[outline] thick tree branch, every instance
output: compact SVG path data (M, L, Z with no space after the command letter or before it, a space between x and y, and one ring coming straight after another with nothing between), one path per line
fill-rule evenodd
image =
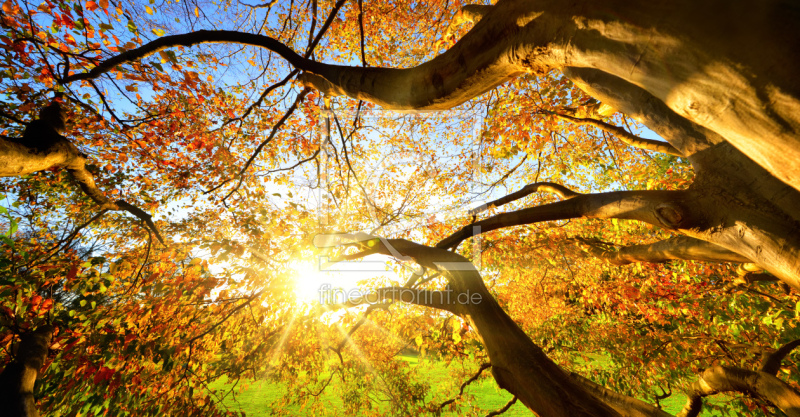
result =
M698 220L694 219L688 209L691 198L690 193L685 191L654 191L624 191L595 194L581 194L567 200L497 215L468 225L439 242L436 246L440 248L452 248L473 235L474 231L481 233L518 225L576 218L617 218L643 221L670 230L693 227Z
M520 29L514 25L482 23L490 19L488 15L451 49L429 62L410 69L376 68L360 68L318 63L298 54L282 43L268 36L231 31L211 31L203 30L190 33L162 37L136 48L124 52L99 63L89 71L64 78L65 83L94 79L120 65L147 57L164 49L177 46L188 47L205 43L228 43L249 45L265 48L280 55L296 68L306 72L299 78L303 83L331 95L344 95L373 102L388 108L400 109L449 108L478 95L524 72L525 68L509 59L498 59L509 54L510 45ZM432 83L434 88L418 88Z
M204 31L164 37L106 60L87 72L64 78L65 82L94 78L120 64L144 57L161 49L178 45L189 46L210 42L239 43L267 48L281 55L297 68L307 72L299 77L302 82L330 95L343 95L376 103L386 108L410 110L451 108L523 73L540 73L561 68L566 75L587 91L608 90L609 84L579 82L581 68L619 79L630 87L637 87L680 118L714 132L741 150L779 179L800 190L800 168L794 168L794 161L799 160L800 100L794 62L789 58L800 42L793 28L797 14L788 1L770 1L761 5L759 13L751 13L750 5L706 3L700 8L687 4L671 7L664 1L644 2L632 8L614 0L600 4L586 0L578 1L568 7L557 1L532 2L519 0L498 1L464 37L446 52L416 67L405 69L349 67L316 63L300 56L277 40L264 36L228 31ZM730 31L728 21L739 21L741 27L765 27L754 40L752 31ZM681 145L661 134L687 157L695 152L694 144ZM758 43L760 48L730 48L734 45ZM763 20L768 14L771 23L766 26Z
M661 101L640 87L620 78L592 68L584 68L568 67L564 69L564 74L580 88L599 100L622 112L626 115L645 125L666 140L682 154L690 157L697 152L708 148L713 144L725 141L722 137L704 128L693 123L677 114Z
M39 150L21 143L22 139L3 136L0 141L0 177L22 176L54 167L78 166L83 164L83 157L78 149L67 140L58 140L45 150Z
M128 50L101 62L87 72L77 73L63 79L64 84L78 81L95 79L120 65L139 60L165 49L178 46L189 47L206 43L225 43L249 45L260 47L276 52L296 68L307 71L324 67L326 65L317 63L301 56L282 43L268 36L234 31L215 31L202 30L184 34L172 35L159 38L145 44L140 47Z
M701 374L698 380L691 385L686 405L678 417L696 417L701 410L701 398L723 392L737 392L770 402L781 410L789 417L800 417L800 394L790 386L773 375L762 371L753 371L737 368L714 366Z
M714 244L686 236L680 236L649 244L635 245L623 247L616 251L608 250L607 246L593 240L579 238L587 247L590 253L615 265L624 265L637 262L663 263L673 260L692 260L710 262L750 262L747 258Z

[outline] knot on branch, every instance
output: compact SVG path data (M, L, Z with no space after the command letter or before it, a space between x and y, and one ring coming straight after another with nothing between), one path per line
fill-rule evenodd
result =
M333 97L346 95L345 91L339 86L332 83L325 78L319 75L307 72L300 74L297 79L303 87L315 89L327 97Z
M679 205L673 202L659 204L654 210L655 216L667 229L685 229L689 227L690 223L686 210Z

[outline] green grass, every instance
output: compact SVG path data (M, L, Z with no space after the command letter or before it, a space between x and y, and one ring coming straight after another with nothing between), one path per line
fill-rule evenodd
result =
M223 403L232 411L243 411L249 417L271 416L272 404L282 397L283 387L278 383L264 381L242 380L235 389L236 395L235 399L229 396ZM473 401L461 401L467 411L473 405L485 410L492 411L502 408L513 396L506 391L499 389L492 378L483 378L469 385L465 390L465 397L474 396ZM419 361L417 357L405 356L400 358L415 367L421 363L425 365L425 369L420 371L424 380L430 383L434 392L443 394L446 398L453 398L458 392L458 388L450 389L445 392L445 381L449 381L451 377L446 367L442 364L429 360ZM329 392L334 392L332 385L320 396L321 400L330 409L329 416L342 416L342 400ZM503 416L512 417L526 417L535 415L518 401ZM286 411L290 411L292 415L299 416L310 415L305 413L297 406L290 406ZM218 389L231 387L222 380L212 384L212 388ZM467 415L463 413L442 413L446 416ZM335 378L331 384L337 383ZM483 373L488 375L488 370Z
M237 394L235 399L228 397L224 403L231 411L244 411L248 417L258 417L272 415L272 404L282 397L283 389L280 384L261 380L257 381L248 381L242 380L235 389ZM446 413L442 415L469 415L464 412L472 406L477 406L484 410L497 410L504 406L512 397L510 393L499 389L493 379L489 377L478 380L467 387L464 392L475 397L472 401L462 401L465 406L461 413ZM425 380L430 383L434 392L441 393L448 398L452 398L458 392L457 388L444 391L450 378L449 372L444 365L430 360L424 360L420 362L418 358L410 356L405 356L400 358L415 367L421 363L425 365L424 370L419 370ZM320 397L322 402L331 411L325 415L337 416L342 415L342 403L341 399L332 394L332 385ZM687 397L676 391L670 397L660 402L666 413L677 414L685 403ZM518 401L502 416L507 417L527 417L535 415ZM293 406L283 410L297 416L311 415L306 413L297 406ZM225 381L219 381L211 386L218 388L231 387ZM703 411L702 416L715 416L720 414Z

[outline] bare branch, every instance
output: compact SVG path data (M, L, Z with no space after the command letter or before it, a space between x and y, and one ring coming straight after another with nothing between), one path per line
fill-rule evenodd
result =
M189 33L166 36L156 39L137 48L128 50L101 62L87 72L77 73L63 79L64 84L78 81L95 79L120 65L139 60L168 48L178 46L189 47L205 43L225 43L249 45L260 47L276 52L296 68L307 71L318 69L324 66L301 56L282 43L268 36L232 31L213 31L202 30Z
M3 117L23 126L27 126L28 123L27 123L16 117L10 114L0 111L0 117Z
M485 370L491 367L491 363L485 363L480 366L478 370L473 376L463 383L461 385L458 393L455 398L450 399L444 402L439 406L439 410L441 410L446 406L454 402L463 395L464 389L469 385L478 379L483 372Z
M517 401L517 397L515 396L501 408L498 410L488 413L486 417L492 417L500 415L504 413L510 409L516 402Z
M127 211L135 216L144 222L150 230L154 233L156 237L162 245L167 246L165 241L158 230L152 219L152 216L143 210L123 200L117 200L115 203L118 208Z
M683 153L668 143L656 140L642 138L632 134L620 127L592 118L579 118L557 113L547 112L548 113L577 125L585 125L594 127L603 130L616 136L623 142L631 146L643 149L667 154L676 156L683 157Z
M257 292L246 298L244 302L233 308L221 319L216 323L210 326L205 330L199 334L191 338L187 339L185 343L191 344L200 339L204 337L209 333L229 319L235 312L250 304L250 303L264 292L263 290Z
M310 91L310 90L306 88L298 95L293 103L290 107L272 128L270 133L266 139L259 145L241 169L237 176L239 179L236 186L222 199L225 200L237 190L238 190L243 182L245 173L255 159L260 153L264 147L272 141L277 133L288 118L292 115L304 98ZM222 184L209 190L209 192L219 188Z
M283 86L296 75L300 71L296 70L293 70L283 79L277 83L271 85L265 89L257 100L249 106L240 116L228 119L223 123L219 129L221 129L233 122L245 119L255 108L260 106L264 99L273 91L278 88Z
M278 0L271 0L262 4L252 5L247 4L239 0L236 1L241 5L254 9L262 8L266 8L268 9L272 7L277 1Z

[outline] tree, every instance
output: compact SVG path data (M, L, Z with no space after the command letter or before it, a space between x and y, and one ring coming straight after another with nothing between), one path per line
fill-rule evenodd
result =
M119 161L121 167L105 166L105 186L138 184L150 209L180 201L182 190L226 191L208 202L223 205L237 192L236 223L248 239L236 244L230 234L212 232L210 224L223 223L225 216L211 209L201 212L209 221L202 225L174 227L173 234L203 231L210 248L258 254L271 247L267 259L274 263L282 245L265 238L259 214L247 210L265 194L249 172L262 152L269 161L260 169L272 175L281 170L282 155L296 156L292 169L321 156L325 142L314 152L310 126L292 115L296 112L316 112L315 98L343 96L395 110L442 110L458 106L510 81L519 107L535 109L509 120L496 116L494 129L519 134L522 129L502 127L504 121L543 131L565 130L583 138L588 148L597 148L598 130L630 145L673 155L663 163L676 170L687 160L695 174L691 184L634 190L582 194L560 184L535 180L521 190L487 204L489 211L544 190L561 200L482 217L449 221L440 228L430 224L426 246L406 239L355 235L345 245L361 251L339 253L348 260L376 253L410 259L445 278L454 294L478 294L484 303L429 303L444 295L430 277L380 289L373 295L381 299L428 305L463 318L477 334L498 384L539 415L663 415L660 409L561 369L504 308L474 266L450 269L448 264L472 265L457 249L464 240L508 228L569 219L635 220L673 234L658 242L616 248L590 227L559 240L579 243L589 254L617 264L679 260L746 264L743 281L777 280L794 290L800 289L800 205L799 86L793 74L797 66L792 53L800 47L794 24L800 20L800 10L793 2L773 1L751 4L723 2L571 3L510 0L491 5L464 5L445 32L438 17L397 7L398 27L377 13L393 5L353 5L343 12L345 1L330 4L327 18L317 21L321 5L312 1L302 18L291 6L260 14L257 6L238 5L226 30L199 29L167 36L166 17L201 21L201 9L175 11L165 4L164 18L132 17L121 7L113 11L105 1L77 7L49 2L32 11L27 3L4 3L6 94L20 103L4 107L4 116L14 122L43 105L46 89L62 90L73 104L68 118L78 125L72 132L85 132L84 147L94 141L104 158ZM753 362L710 365L689 390L690 401L683 415L697 415L702 397L726 390L746 393L793 416L800 407L800 396L793 385L775 377L781 362L797 343L791 342L769 353L757 371L742 368ZM61 183L59 174L41 174L44 169L63 167L74 174L83 192L103 210L125 209L148 222L150 233L161 234L147 213L121 199L113 204L93 182L100 171L89 169L77 148L66 140L42 151L7 137L2 142L7 176L33 175L33 183ZM225 91L200 78L201 66L215 68L231 49L178 56L174 50L212 43L247 46L272 51L265 59L262 93L252 104L245 104L243 87ZM358 179L346 149L348 139L354 155L370 155L357 147L360 103L348 137L339 120L334 121L341 137L340 177ZM450 43L468 20L475 24L446 51L412 50L404 57L391 55L396 41L381 38L381 30L407 42L424 39L425 45ZM113 76L130 81L125 90L136 95L123 116L97 82L113 83ZM283 205L288 221L273 221L267 233L294 228L310 235L309 211ZM614 124L613 109L650 128L669 143L645 139ZM256 111L277 92L290 93L292 81L304 88L287 103ZM388 224L416 208L406 204L396 211L367 202ZM130 34L120 40L102 14L127 19ZM509 162L512 145L492 137L497 162ZM402 34L403 19L430 24L418 34ZM520 244L501 234L490 234L496 250ZM205 315L210 322L228 321L245 303L223 313ZM787 301L762 292L776 304L747 311L756 316ZM561 296L575 305L577 287L561 286ZM236 141L236 136L262 139L248 159L247 141ZM57 29L62 26L83 33L82 45ZM536 76L547 89L523 85L525 74ZM507 101L499 98L485 106L501 114ZM322 63L321 57L353 63L360 56L361 66ZM146 169L153 169L161 187L149 187ZM639 156L627 156L628 163L647 173ZM310 34L305 42L293 33L305 24ZM27 66L38 68L37 74L11 72ZM604 271L612 282L624 282L624 276ZM196 337L187 335L173 345L184 346ZM371 59L391 65L367 66L367 50ZM364 22L364 7L372 7L371 21ZM510 263L533 264L506 254ZM143 40L144 26L157 37ZM697 286L681 291L698 294L705 290ZM135 154L139 167L124 165ZM252 301L265 295L257 292L243 298ZM425 37L438 29L438 43ZM167 347L154 350L167 361ZM149 86L143 98L136 82ZM275 64L275 53L291 66ZM39 287L28 289L30 303ZM35 76L35 86L20 80ZM117 239L120 248L136 246ZM500 260L496 269L509 277ZM412 199L398 190L394 198ZM337 19L344 12L358 19ZM242 364L232 360L228 373ZM547 87L560 91L548 98Z

